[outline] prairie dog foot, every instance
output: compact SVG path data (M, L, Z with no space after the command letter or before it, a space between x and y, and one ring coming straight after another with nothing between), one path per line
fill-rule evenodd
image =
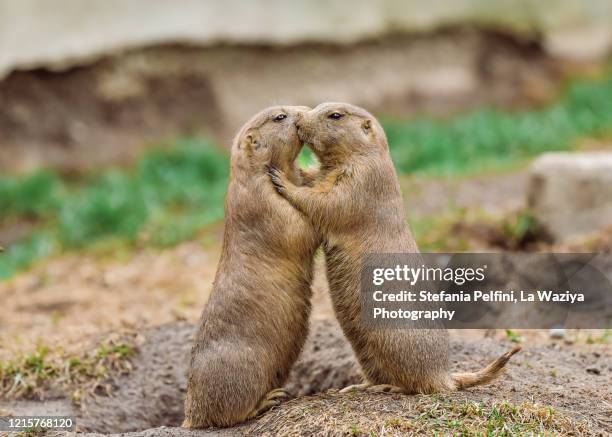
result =
M350 385L340 390L339 393L347 393L355 391L363 391L368 389L373 386L373 384L368 382L366 383Z
M251 412L247 418L249 420L257 417L269 410L272 407L280 405L282 401L287 399L291 397L289 393L285 390L281 388L269 391L256 408Z

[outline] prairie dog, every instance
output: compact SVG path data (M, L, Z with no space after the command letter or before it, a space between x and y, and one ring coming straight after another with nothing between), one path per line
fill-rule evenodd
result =
M365 327L362 318L362 305L360 293L361 268L363 255L369 253L419 253L418 248L407 225L399 183L390 155L386 137L382 128L375 118L364 109L343 103L324 103L304 114L297 125L300 139L309 145L321 162L320 173L312 187L296 186L281 169L271 169L270 176L279 192L296 208L310 218L316 229L322 233L330 291L336 314L343 330L352 345L367 379L360 387L408 393L424 393L445 392L486 383L497 377L510 357L521 348L516 348L500 357L483 369L474 373L451 373L449 369L449 343L447 330L441 329L389 329Z
M255 116L242 127L232 144L230 178L225 207L225 224L222 251L209 301L203 311L192 351L183 426L191 428L226 427L245 421L272 405L284 393L280 390L302 348L308 332L314 253L322 241L307 219L277 194L266 173L267 165L272 164L282 169L293 183L301 184L301 175L295 162L302 145L298 137L295 123L300 114L310 108L285 106L268 108Z

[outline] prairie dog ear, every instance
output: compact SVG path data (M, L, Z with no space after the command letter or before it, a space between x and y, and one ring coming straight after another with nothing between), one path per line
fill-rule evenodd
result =
M367 119L363 121L361 126L365 134L370 134L372 129L372 123L370 119Z
M248 151L252 149L253 138L251 134L244 136L243 140L238 142L238 149L242 150L246 150Z
M244 147L248 154L251 155L257 151L264 146L259 140L255 139L255 138L252 134L248 134L245 138L243 144Z
M261 143L259 140L255 139L253 135L251 134L247 134L249 135L246 135L242 145L246 151L250 154L251 154L263 147L264 148L265 148L265 144Z

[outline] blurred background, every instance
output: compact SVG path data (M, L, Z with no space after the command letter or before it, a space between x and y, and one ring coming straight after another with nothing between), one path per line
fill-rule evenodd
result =
M501 250L610 251L612 247L612 2L605 0L427 0L333 1L143 0L0 0L0 245L5 249L0 254L0 358L59 341L67 345L98 332L157 325L178 320L196 321L210 291L221 244L224 196L228 177L228 147L235 131L256 111L273 104L316 105L324 101L347 101L364 107L379 117L386 131L403 190L409 220L422 251L497 251ZM332 317L321 274L316 285L314 319ZM575 333L564 341L608 343L607 332ZM314 158L306 150L300 158L303 165L313 165ZM505 332L509 341L523 341L521 334Z

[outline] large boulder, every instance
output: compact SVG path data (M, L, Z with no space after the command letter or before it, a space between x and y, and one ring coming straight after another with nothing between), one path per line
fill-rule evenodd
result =
M565 241L595 232L612 225L612 152L592 152L590 153L547 153L535 160L531 168L528 190L528 204L540 226L556 241Z

